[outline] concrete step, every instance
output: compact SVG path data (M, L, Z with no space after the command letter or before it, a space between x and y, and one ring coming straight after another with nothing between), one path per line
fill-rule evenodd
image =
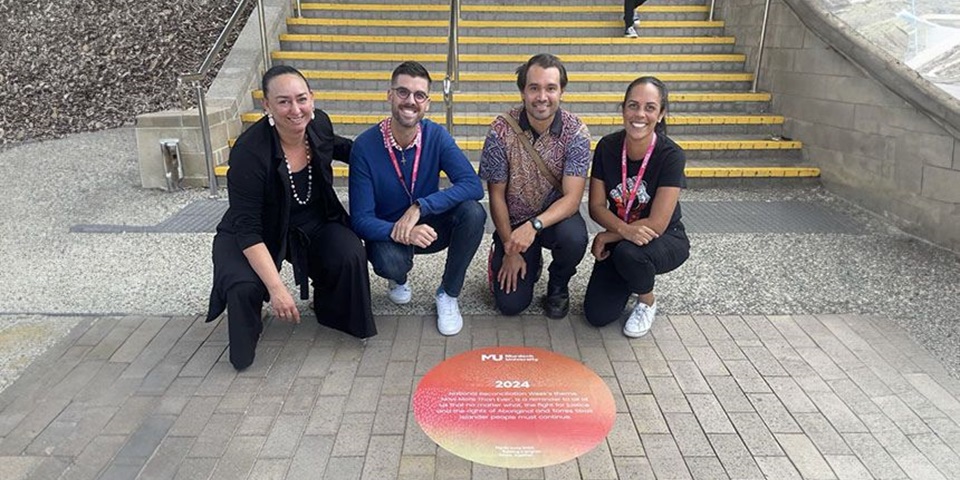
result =
M819 167L804 165L796 165L778 160L759 159L747 160L688 160L684 171L689 181L694 179L703 180L717 180L719 183L705 183L699 180L696 185L703 186L722 186L726 183L734 182L738 183L744 180L757 179L771 180L772 179L799 181L819 178L820 172ZM349 174L349 165L339 162L334 162L333 173L336 185L345 185ZM217 176L223 178L229 169L229 165L221 165L215 168ZM479 168L479 161L470 161L475 171Z
M627 72L665 71L674 72L739 72L743 70L745 56L741 54L636 54L614 55L565 55L560 56L568 71ZM287 64L303 69L330 69L351 68L363 70L383 70L390 71L399 63L408 60L421 62L429 71L441 71L446 69L446 54L412 53L326 52L276 51L271 54L275 64ZM514 68L529 59L530 54L459 54L460 72L494 72Z
M461 4L460 20L525 20L545 22L564 20L608 20L612 18L622 18L623 6L614 4L600 5L528 5ZM353 3L321 3L306 3L302 5L302 17L307 18L348 18L388 20L393 19L438 19L449 20L449 3L443 4L429 3L413 4ZM644 5L637 9L637 13L645 20L703 20L707 18L709 9L708 5Z
M446 36L449 26L449 20L404 20L350 19L321 17L317 18L291 18L287 20L288 33L305 34L357 35L388 35ZM720 21L643 21L638 29L639 36L722 36L724 23ZM460 24L460 36L529 36L545 29L543 22L518 20L503 21L462 20ZM623 37L623 20L612 19L597 21L557 21L549 23L551 37L595 37L600 36Z
M564 38L479 36L481 37L460 37L459 50L461 54L488 54L492 52L507 54L528 54L532 52L547 51L561 56L581 54L598 55L647 54L734 54L735 37L650 37L628 38L617 36ZM411 36L282 34L280 38L281 50L288 51L367 52L447 54L447 36Z
M672 90L683 91L742 92L750 88L754 76L750 73L680 72L665 72L652 70L641 74L655 76L668 84ZM387 92L392 66L389 70L373 71L360 71L347 69L337 70L301 70L313 89L320 92L330 90L380 90ZM567 88L568 92L603 92L620 91L641 73L573 71L568 71L569 84ZM516 75L511 68L496 72L463 72L460 76L460 90L475 92L504 92L517 93ZM444 69L431 70L435 82L442 80Z
M743 113L759 114L769 111L770 93L730 92L688 92L672 90L672 85L668 84L670 98L669 111L674 114L702 112L712 112L716 114ZM317 107L329 111L353 112L360 113L386 110L386 85L382 90L356 91L345 90L335 91L313 91ZM513 92L475 92L457 91L454 96L454 111L498 114L520 103L520 96L515 86ZM563 96L564 105L579 114L603 113L608 114L618 114L618 104L623 100L624 92L601 92L583 93L572 90L574 84ZM435 87L430 111L437 113L445 112L442 95ZM253 99L258 105L262 98L262 90L253 91Z
M667 119L668 128L671 135L704 135L727 134L776 136L782 134L783 117L776 115L729 115L703 113L699 114L670 114ZM351 136L358 135L375 123L388 116L389 112L384 104L380 112L360 114L344 111L326 110L340 135ZM455 135L459 136L474 137L484 137L497 114L457 113L453 119ZM583 114L577 113L595 136L602 136L621 129L623 121L621 115ZM262 113L253 112L241 116L247 126L262 118ZM443 112L436 113L432 112L426 117L440 124L445 124L445 116Z

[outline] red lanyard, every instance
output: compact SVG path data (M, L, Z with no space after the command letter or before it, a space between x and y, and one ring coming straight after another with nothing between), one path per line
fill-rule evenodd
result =
M381 123L381 131L383 135L385 147L388 153L400 182L408 196L412 204L414 200L413 196L416 185L421 155L423 149L422 140L422 131L418 123L417 134L413 143L416 149L411 180L411 188L408 189L400 168L400 165L394 152L394 148L391 143L392 135L392 119L388 118Z
M644 174L655 145L658 136L653 131L651 140L644 157L640 168L637 174L635 184L629 194L623 215L624 222L628 222L629 214L630 210L635 199ZM624 189L627 190L627 140L625 136L622 149L622 184Z

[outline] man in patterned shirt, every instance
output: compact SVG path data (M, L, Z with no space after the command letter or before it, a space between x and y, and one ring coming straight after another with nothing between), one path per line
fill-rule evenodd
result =
M487 181L490 209L495 228L488 272L496 306L504 315L516 315L526 309L532 301L534 286L539 278L542 262L542 248L551 249L553 260L548 269L547 293L542 302L545 314L551 318L563 318L569 311L569 282L584 255L588 241L584 219L579 213L590 160L590 134L581 119L559 108L567 81L567 73L560 59L550 54L537 54L517 69L517 84L524 105L495 118L486 137L479 168L480 177Z

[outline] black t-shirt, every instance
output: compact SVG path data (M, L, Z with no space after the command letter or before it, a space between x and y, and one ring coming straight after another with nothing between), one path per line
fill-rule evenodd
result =
M686 179L684 174L685 154L679 146L665 135L658 134L654 149L642 179L642 184L638 189L629 214L628 223L649 217L652 203L660 186L686 188ZM635 159L627 157L627 187L622 186L622 148L626 132L620 131L604 136L597 144L594 155L591 177L604 182L608 207L617 217L623 219L623 212L642 162L642 158ZM679 201L670 220L668 228L680 224L681 210Z

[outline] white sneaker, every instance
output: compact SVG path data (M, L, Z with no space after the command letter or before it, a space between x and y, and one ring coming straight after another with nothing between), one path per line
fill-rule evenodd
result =
M437 322L437 327L440 333L447 336L454 335L461 331L463 324L463 320L459 310L458 302L457 298L448 296L445 292L442 291L436 295L436 304L438 317Z
M633 338L638 338L647 334L652 326L657 309L656 302L650 306L638 301L626 322L624 326L623 332L625 336Z
M399 284L393 280L389 280L388 293L388 297L394 304L401 305L409 303L412 297L412 292L409 286L409 282L403 284Z
M628 38L638 38L638 34L634 26L631 26L625 29L624 37Z

